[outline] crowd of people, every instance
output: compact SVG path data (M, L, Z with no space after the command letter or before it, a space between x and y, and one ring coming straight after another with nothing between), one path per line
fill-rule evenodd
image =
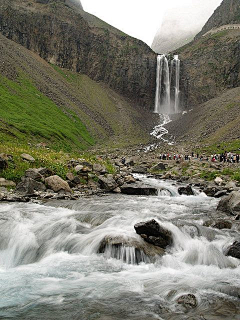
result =
M192 152L191 154L180 154L176 153L172 154L166 153L160 154L160 160L169 160L190 161L194 159L202 161L206 161L217 162L217 161L222 162L235 163L239 163L240 159L240 155L239 154L225 151L224 153L218 154L214 154L210 156L201 155L197 153Z

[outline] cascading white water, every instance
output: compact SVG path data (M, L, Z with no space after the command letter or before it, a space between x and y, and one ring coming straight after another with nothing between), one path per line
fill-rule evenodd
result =
M180 69L180 61L177 54L175 55L173 60L171 60L170 69L169 67L168 58L164 55L158 55L157 60L156 82L156 86L155 105L154 112L156 113L169 115L170 114L179 112L179 97L180 89L179 91ZM174 95L171 99L171 87L174 86ZM175 75L174 81L172 80L174 73Z
M177 54L176 56L175 54L174 58L175 66L175 99L174 112L177 113L179 112L179 95L180 91L179 89L180 73L180 61Z
M109 195L104 197L84 198L79 201L59 201L45 206L37 204L8 204L0 203L0 232L1 236L0 247L0 319L31 320L55 319L62 320L68 319L85 320L94 319L107 320L202 319L202 313L205 319L238 320L240 309L238 297L240 282L240 261L224 255L225 250L238 235L237 229L227 230L220 230L204 227L203 222L213 217L218 200L196 192L196 196L179 196L176 184L139 176L142 181L159 189L159 196L146 197L117 195ZM141 250L146 242L134 231L134 223L145 221L154 219L173 233L173 246L167 249L164 256L157 256L155 261L149 261ZM199 305L188 314L177 302L178 297L187 293L195 294ZM99 254L99 248L106 237L110 239L119 238L123 242L116 246L109 244ZM137 253L134 247L136 244L140 247Z

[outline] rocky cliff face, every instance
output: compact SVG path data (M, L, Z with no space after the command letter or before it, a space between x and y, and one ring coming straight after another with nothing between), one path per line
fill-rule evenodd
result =
M28 49L38 54L49 63L87 75L94 80L104 82L121 94L139 104L150 108L154 105L156 62L156 57L152 50L144 43L136 39L130 37L93 16L86 13L80 8L72 7L73 0L27 0L23 1L17 0L1 0L0 13L0 32L8 38L22 45Z
M207 22L204 26L202 30L196 37L197 39L201 37L204 34L209 31L213 28L215 28L219 27L223 25L240 23L240 1L238 0L223 0L223 1L220 6L216 9L214 13Z

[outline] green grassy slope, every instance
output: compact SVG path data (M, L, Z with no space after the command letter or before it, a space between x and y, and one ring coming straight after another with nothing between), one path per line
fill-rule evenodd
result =
M151 114L143 109L133 105L121 96L103 84L95 82L85 75L78 74L49 64L33 53L0 35L0 48L2 64L0 66L0 138L2 143L7 143L25 144L30 143L34 145L44 141L53 149L67 151L85 149L95 145L118 147L145 142L149 139L148 133L152 125Z

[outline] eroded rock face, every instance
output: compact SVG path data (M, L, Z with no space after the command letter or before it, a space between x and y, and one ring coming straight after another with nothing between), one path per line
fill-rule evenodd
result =
M173 243L172 233L161 226L154 220L154 219L146 222L141 222L137 224L134 225L135 230L137 234L138 234L147 242L156 246L163 248L165 248Z
M2 0L0 10L0 31L3 35L40 55L45 60L60 67L69 69L87 75L94 80L98 81L102 81L107 84L116 91L140 105L149 106L154 105L156 69L156 55L146 44L139 40L135 39L104 23L97 18L81 10L75 10L67 5L63 0L54 1L54 10L47 0L39 0L46 5L35 4L31 1L12 0L10 4L8 0ZM67 0L68 4L73 2L75 0Z

